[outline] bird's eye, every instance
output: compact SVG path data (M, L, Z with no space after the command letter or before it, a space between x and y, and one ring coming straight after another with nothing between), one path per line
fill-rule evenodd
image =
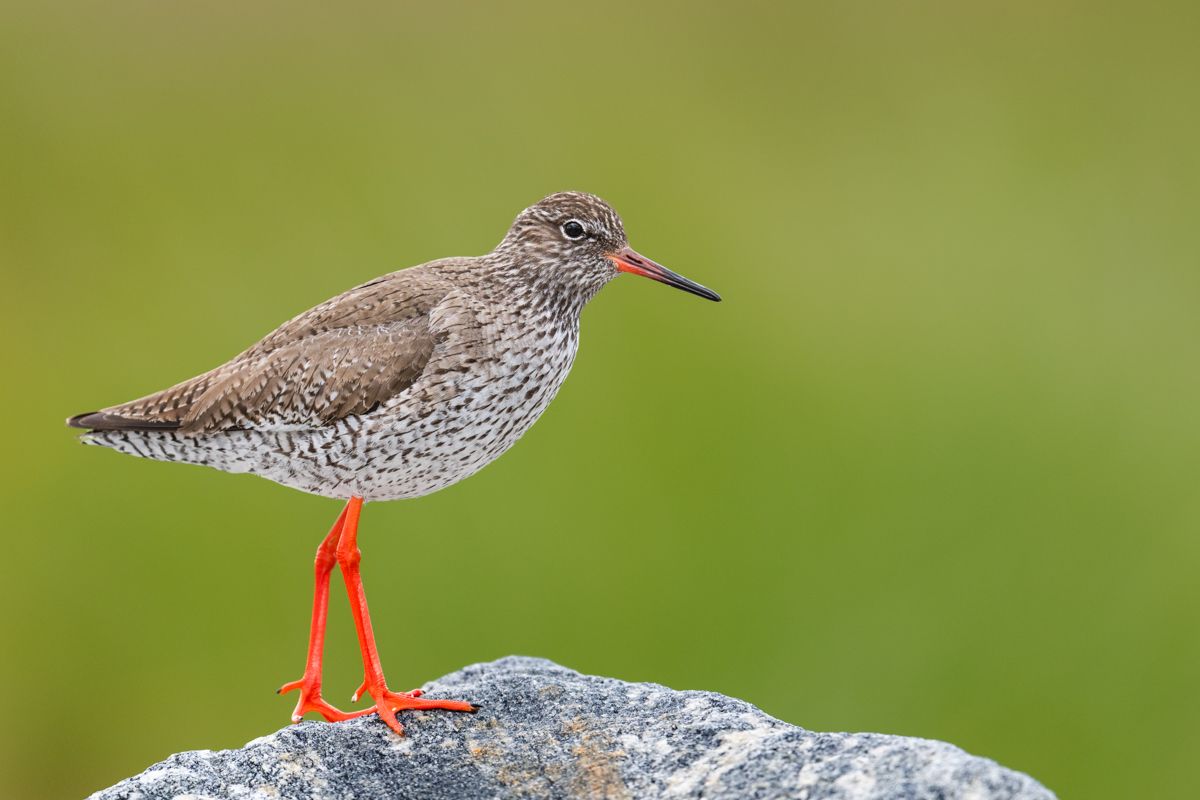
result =
M573 240L578 240L584 237L585 233L585 228L581 223L575 220L570 220L561 225L561 231L566 238Z

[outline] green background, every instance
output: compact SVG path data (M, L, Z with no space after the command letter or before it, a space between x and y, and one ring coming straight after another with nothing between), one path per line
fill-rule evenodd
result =
M379 274L435 257L487 252L520 209L555 189L587 189L614 203L637 249L725 295L720 306L625 276L588 307L576 370L542 421L494 467L431 498L367 507L362 528L365 573L385 667L397 689L512 652L549 657L579 670L739 695L786 720L819 730L869 730L941 738L1030 773L1065 797L1196 797L1200 666L1200 368L1200 62L1195 5L998 2L497 5L52 3L0 5L0 232L3 393L0 792L20 798L81 797L180 749L233 747L286 723L294 700L272 692L302 671L313 553L339 506L251 478L144 461L77 445L63 417L153 391L217 364L300 310ZM326 669L329 697L345 705L362 672L345 601L335 592Z

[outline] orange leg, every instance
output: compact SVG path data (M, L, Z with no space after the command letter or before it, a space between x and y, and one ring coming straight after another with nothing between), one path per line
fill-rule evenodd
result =
M327 721L339 721L365 715L369 710L348 713L341 711L325 701L321 695L322 675L322 659L327 617L330 577L336 558L337 545L347 516L349 504L341 513L329 533L320 544L315 557L315 584L310 635L305 670L302 679L284 684L277 692L282 694L299 688L300 695L292 717L293 722L299 722L304 714L311 711L319 712Z
M357 531L362 502L362 497L352 497L346 507L340 536L336 548L336 557L344 578L363 656L365 680L356 697L364 690L375 700L375 706L361 713L376 712L384 722L398 734L403 734L403 727L396 718L396 711L411 709L438 709L467 712L474 712L479 706L461 701L423 699L419 690L411 692L393 692L387 687L376 645L359 568L361 553L357 545Z

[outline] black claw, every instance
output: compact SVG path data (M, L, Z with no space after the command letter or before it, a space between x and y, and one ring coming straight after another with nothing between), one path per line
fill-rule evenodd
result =
M472 713L473 713L477 711L481 708L482 708L482 704L472 703L471 702L472 709Z

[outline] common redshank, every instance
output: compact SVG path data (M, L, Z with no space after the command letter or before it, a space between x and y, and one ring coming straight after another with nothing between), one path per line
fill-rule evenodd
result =
M514 444L547 407L568 374L577 350L581 308L621 271L644 276L714 301L720 296L639 254L629 247L620 217L607 203L588 193L566 192L552 194L520 213L501 242L486 256L441 259L388 274L345 292L295 317L225 364L182 383L140 399L70 418L67 424L88 430L82 441L140 457L211 466L231 473L249 472L303 491L348 501L316 552L314 597L304 677L280 687L279 692L300 691L292 721L311 711L332 722L375 713L398 734L404 732L395 712L408 709L476 710L470 702L424 698L419 690L395 693L387 687L375 641L359 567L358 522L363 502L418 497L444 488L478 471ZM321 670L330 576L335 563L342 569L364 663L364 681L352 699L369 693L373 707L345 713L323 700Z

